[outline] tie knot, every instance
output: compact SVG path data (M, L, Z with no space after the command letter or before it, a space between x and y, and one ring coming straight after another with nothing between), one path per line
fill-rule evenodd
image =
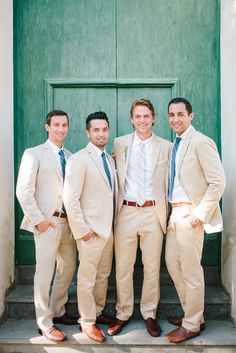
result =
M101 158L105 158L105 152L102 152L101 156L103 157Z
M180 142L182 138L180 137L176 137L176 143L180 143Z
M60 156L64 156L64 152L61 148L59 152L58 152Z

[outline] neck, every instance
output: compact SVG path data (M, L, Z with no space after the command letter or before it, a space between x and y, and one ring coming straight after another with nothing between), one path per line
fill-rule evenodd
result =
M91 142L91 144L95 146L97 148L103 152L105 150L105 146L98 146L94 144Z
M62 148L64 146L59 142L52 141L49 137L50 142L59 148Z
M151 137L152 135L152 131L150 131L146 133L141 134L136 131L136 133L140 140L144 141L145 140Z

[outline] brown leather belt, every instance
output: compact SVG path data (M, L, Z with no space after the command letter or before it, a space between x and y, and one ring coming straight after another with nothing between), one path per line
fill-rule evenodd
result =
M191 205L191 203L189 202L180 202L176 203L171 203L172 208L174 208L184 206Z
M155 200L147 201L142 205L141 206L136 202L124 200L123 203L123 205L137 207L148 207L155 206L156 203Z
M55 211L53 215L53 216L61 218L67 218L67 214L62 212Z

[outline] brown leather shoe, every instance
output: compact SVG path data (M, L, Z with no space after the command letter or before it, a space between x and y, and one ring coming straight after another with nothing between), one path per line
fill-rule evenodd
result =
M194 332L187 330L183 327L181 326L179 327L168 334L164 336L169 342L174 343L180 343L185 341L189 339L200 335L200 331Z
M61 341L65 341L67 338L64 332L59 329L55 326L52 326L52 327L42 330L43 329L38 329L39 334L43 335L43 336L52 341L58 342Z
M95 324L90 324L92 325L88 325L88 327L81 327L81 331L85 334L91 339L101 343L105 341L106 338L102 330L98 328L97 328Z
M108 316L102 313L101 314L97 316L96 321L97 324L111 325L114 322L115 318L113 317Z
M176 326L181 326L182 324L182 319L184 318L180 317L169 317L168 320L168 322ZM200 324L200 331L203 331L205 328L205 324L204 322Z
M73 317L68 315L65 313L63 316L59 317L54 317L53 319L53 323L56 324L70 325L74 325L78 324L78 318Z
M147 318L146 321L147 330L151 336L155 337L159 337L161 334L161 328L158 323L157 323L155 319L151 318Z
M129 320L123 321L124 320L119 320L117 317L113 322L108 329L108 334L111 336L116 335L121 332L124 327L128 324Z

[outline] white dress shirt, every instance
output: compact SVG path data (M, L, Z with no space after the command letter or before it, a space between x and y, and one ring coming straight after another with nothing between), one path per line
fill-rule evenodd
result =
M153 136L143 141L138 137L135 132L132 143L129 157L128 166L125 183L125 191L124 196L125 200L137 202L138 194L138 187L137 178L139 177L140 171L138 167L137 159L139 154L138 151L140 143L143 143L145 147L145 167L144 171L145 175L145 184L144 193L146 201L154 200L154 197L152 181L152 173L153 151Z

